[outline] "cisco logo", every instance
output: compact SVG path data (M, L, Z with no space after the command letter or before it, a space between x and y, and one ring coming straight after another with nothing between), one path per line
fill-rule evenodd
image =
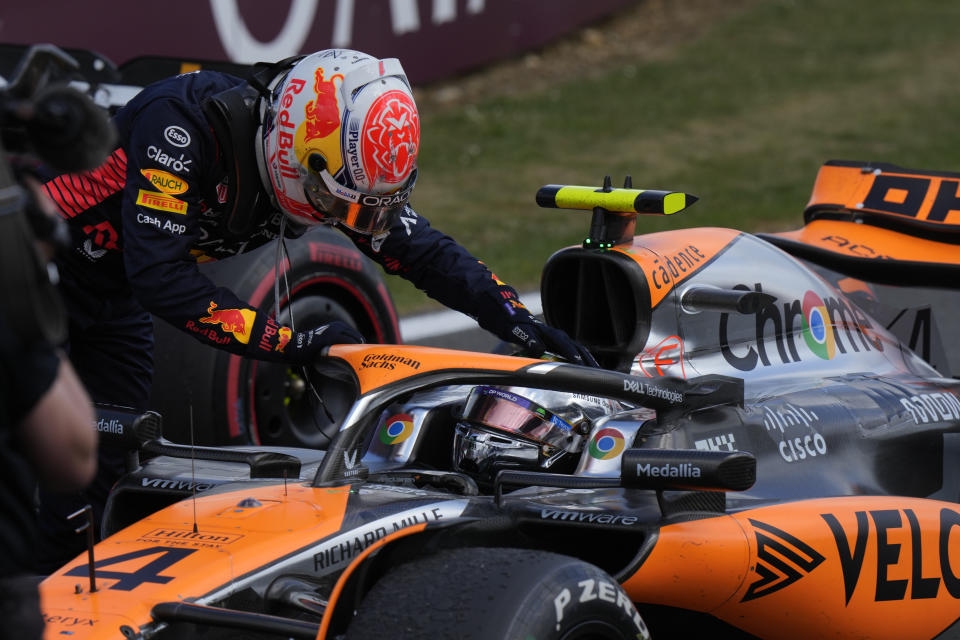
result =
M164 136L167 141L174 146L179 147L187 147L191 142L191 136L182 128L175 125L170 125L165 128L164 132Z

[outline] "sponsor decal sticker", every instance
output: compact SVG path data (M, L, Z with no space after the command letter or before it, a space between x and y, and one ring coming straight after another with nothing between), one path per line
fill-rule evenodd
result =
M598 431L590 443L588 449L591 456L597 459L604 460L608 460L619 456L625 448L625 439L623 435L619 430L612 428L605 428Z
M208 316L199 318L199 322L206 324L219 324L222 331L232 333L237 340L244 344L248 343L256 315L255 311L247 309L218 309L216 303L211 301L208 310Z
M187 211L188 204L186 202L165 194L148 191L140 189L135 204L157 210L185 215Z
M96 618L84 618L66 615L52 615L45 613L41 613L43 620L45 624L69 627L73 627L78 626L83 627L96 625L100 620ZM74 631L61 631L60 635L73 635Z
M189 146L191 142L191 138L188 132L182 127L174 125L169 125L164 130L164 137L167 142L176 147L181 148Z
M422 364L418 361L407 357L386 353L374 353L365 355L360 365L360 369L375 368L393 370L399 365L404 365L414 369L419 369Z
M258 348L268 352L272 351L283 352L292 337L292 331L289 327L283 326L278 326L274 318L268 318L263 330Z
M312 556L314 572L321 574L330 573L341 568L363 552L366 548L387 535L411 526L427 524L447 518L459 517L466 506L466 501L459 500L447 502L429 504L411 509L382 518L346 532L326 541Z
M114 418L107 420L101 417L95 424L97 431L107 433L122 435L124 432L124 424L119 420Z
M694 445L696 450L719 451L733 451L736 449L735 444L735 437L733 433L727 433L708 437L704 439L694 441Z
M603 512L578 511L544 508L540 510L540 518L546 520L555 520L604 524L634 525L638 523L640 517L632 515L624 515L615 513Z
M147 147L147 157L168 168L178 173L190 173L190 168L188 165L192 164L192 160L185 160L183 154L179 154L179 158L175 158L164 152L155 146L151 145Z
M274 350L282 353L289 342L292 336L292 330L287 327L280 327L278 330L277 344Z
M828 450L825 438L820 433L814 433L799 437L789 438L780 442L778 446L779 452L784 461L789 463L801 461L810 458L826 455Z
M148 179L153 186L162 192L168 194L175 195L183 193L188 190L189 186L183 179L168 172L156 169L149 168L141 170L141 174Z
M741 602L745 602L766 596L789 586L811 572L824 562L826 558L809 545L787 532L772 525L750 518L749 522L753 525L757 548L757 562L753 569L757 576L751 583Z
M869 318L860 308L843 298L827 297L822 298L813 291L806 291L803 298L766 306L746 321L755 326L755 338L747 343L746 351L741 347L735 351L736 341L732 345L729 337L731 324L739 321L733 314L721 313L719 320L719 340L722 356L729 365L741 371L750 371L759 366L771 366L776 356L782 365L804 361L803 354L808 350L818 357L829 360L838 354L883 351L883 344ZM803 336L807 350L797 345L797 334ZM750 292L750 287L740 284L732 288ZM753 291L763 292L761 284L756 282Z
M805 409L786 402L783 406L771 408L769 405L763 407L764 414L763 423L767 431L778 430L783 433L786 428L802 425L808 428L812 428L814 424L820 422L818 415L812 410Z
M829 360L834 357L836 348L832 328L825 304L819 296L812 291L806 291L803 300L802 331L805 342L813 353L822 359Z
M413 434L414 428L413 418L408 414L401 413L389 417L381 428L379 434L379 438L382 443L389 445L399 444L405 441Z
M784 461L790 463L802 461L807 459L826 455L828 451L826 439L823 435L815 431L814 426L822 422L814 410L804 408L788 402L779 407L763 406L763 423L767 432L773 432L773 436L781 436L780 438L774 437L780 454ZM788 431L796 432L794 428L802 428L808 432L798 436L781 437Z
M689 463L673 464L668 463L660 466L656 466L650 463L641 464L637 462L636 469L637 476L671 478L698 478L702 476L701 468L695 465Z
M939 392L937 393L919 394L899 399L900 404L908 413L915 424L924 424L932 422L960 420L960 401L952 392Z
M107 220L94 225L87 225L83 227L83 232L89 236L93 235L93 238L87 240L83 247L87 250L89 243L105 250L119 250L117 243L119 236L117 232ZM97 250L91 250L87 253L94 258L100 258L103 254L94 252Z
M960 528L960 513L950 508L928 509L891 509L861 510L854 513L855 523L831 513L819 514L828 526L835 542L843 578L846 606L857 593L873 602L934 599L941 595L941 584L947 595L955 600L960 599L960 560L956 557L956 528Z
M186 230L186 225L173 222L169 220L161 220L161 218L142 213L138 213L136 219L139 224L147 224L176 235L182 235Z
M161 542L173 544L182 544L186 546L219 546L232 543L242 538L243 534L234 534L228 533L195 531L187 529L161 528L152 531L139 537L138 541Z
M319 67L315 73L314 91L316 98L307 103L304 110L305 116L305 142L326 138L339 129L340 125L340 116L337 98L339 91L336 81L343 81L343 74L338 73L331 76L329 80L324 80L324 67Z
M647 377L662 376L671 376L686 379L686 375L683 362L684 350L683 340L678 336L669 336L655 346L647 348L637 356L636 361L640 369Z
M197 482L179 479L153 478L141 478L141 487L148 487L183 491L198 492L204 492L216 484L208 482Z

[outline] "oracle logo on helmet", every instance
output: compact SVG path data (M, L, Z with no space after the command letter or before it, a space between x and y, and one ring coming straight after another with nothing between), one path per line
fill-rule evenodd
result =
M404 191L399 193L380 195L363 195L361 199L361 204L373 207L390 207L404 204L408 198L408 194Z

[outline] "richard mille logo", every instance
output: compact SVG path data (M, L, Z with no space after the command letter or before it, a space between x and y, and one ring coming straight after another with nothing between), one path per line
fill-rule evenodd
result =
M792 584L812 571L826 559L811 547L797 538L784 531L773 526L753 519L748 519L754 528L757 544L757 561L754 570L758 577L750 585L741 603L771 594Z

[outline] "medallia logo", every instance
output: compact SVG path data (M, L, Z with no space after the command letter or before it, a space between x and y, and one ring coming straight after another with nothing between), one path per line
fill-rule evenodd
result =
M591 456L597 459L604 460L608 460L616 457L621 454L625 447L625 439L621 432L613 428L605 428L598 431L590 443L588 449Z
M814 354L823 359L829 360L834 357L836 350L835 340L826 306L822 299L812 291L807 291L804 296L802 306L803 321L802 334L807 345Z

